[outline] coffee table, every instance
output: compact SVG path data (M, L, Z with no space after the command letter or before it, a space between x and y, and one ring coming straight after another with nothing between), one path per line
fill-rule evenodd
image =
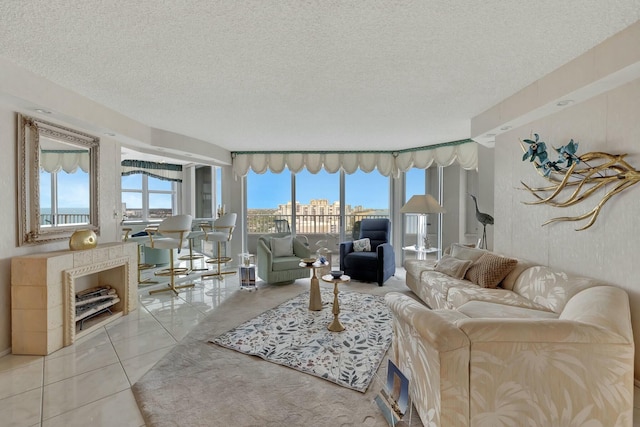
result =
M338 295L339 291L338 286L339 283L345 283L350 281L350 276L346 275L343 275L338 278L334 278L331 274L322 276L322 280L334 284L334 296L333 307L332 311L334 318L330 325L328 325L327 330L334 332L340 332L346 329L341 323L338 316L340 312Z
M307 264L301 261L299 264L300 267L308 268L312 270L312 275L310 281L310 293L309 310L316 311L322 310L322 302L320 292L319 281L316 273L316 269L325 267L329 262L321 263L317 261L312 264Z

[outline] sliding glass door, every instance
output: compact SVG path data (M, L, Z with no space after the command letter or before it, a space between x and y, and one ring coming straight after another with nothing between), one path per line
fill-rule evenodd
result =
M276 175L270 171L259 175L250 170L247 176L247 205L249 242L256 239L250 236L282 231L290 231L306 237L312 252L321 247L337 251L339 242L358 237L360 221L364 218L389 218L390 178L382 176L376 171L366 173L359 170L350 176L341 172L331 174L323 170L313 175L305 169L293 175L288 170Z
M414 168L409 170L404 174L405 178L405 188L403 206L413 195L422 195L429 194L442 204L442 167L434 166L427 169L418 169ZM416 247L414 245L423 246L430 248L441 248L442 234L441 214L429 214L427 217L427 224L426 229L427 237L426 242L417 242L418 230L419 214L403 214L403 233L402 240L404 248ZM405 258L425 257L439 259L439 252L434 252L427 254L419 254L414 251L405 249L403 254Z
M343 239L347 241L354 240L359 237L360 224L363 218L390 218L390 178L382 175L375 170L367 174L359 169L352 174L345 174L345 180L344 190L345 200L345 226Z
M247 176L247 233L258 235L291 230L292 221L291 186L291 173L286 170L279 174L275 174L269 171L263 174L257 174L250 170Z

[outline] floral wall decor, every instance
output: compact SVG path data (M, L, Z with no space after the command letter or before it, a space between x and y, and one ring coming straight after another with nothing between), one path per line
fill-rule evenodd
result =
M577 154L579 144L572 139L565 145L558 148L552 147L553 160L547 150L547 144L540 140L539 134L534 134L534 138L521 140L520 144L524 152L522 160L531 162L539 174L549 181L550 185L543 187L532 187L521 181L527 191L531 193L537 200L532 202L524 202L529 205L542 204L557 207L566 207L578 204L591 196L601 189L605 191L604 195L594 208L581 215L557 217L546 221L543 225L559 221L588 221L576 231L585 230L594 224L602 208L610 198L640 181L640 171L636 170L624 160L626 154L615 155L602 152L589 152L581 155Z

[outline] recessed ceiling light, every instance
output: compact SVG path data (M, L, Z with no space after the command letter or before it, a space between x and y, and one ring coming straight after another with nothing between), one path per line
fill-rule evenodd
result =
M35 111L42 114L52 114L52 112L51 111L39 108L36 108Z
M511 126L504 126L499 129L505 131L511 129Z
M573 100L562 100L556 103L558 104L555 105L562 107L562 106L566 106L574 102Z

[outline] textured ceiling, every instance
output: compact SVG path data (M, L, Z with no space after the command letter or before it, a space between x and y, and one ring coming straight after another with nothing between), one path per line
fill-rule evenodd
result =
M468 138L471 118L640 19L640 0L540 0L532 1L476 0L368 1L306 0L200 1L178 0L5 0L0 3L0 56L149 126L191 136L234 151L288 149L402 149Z

